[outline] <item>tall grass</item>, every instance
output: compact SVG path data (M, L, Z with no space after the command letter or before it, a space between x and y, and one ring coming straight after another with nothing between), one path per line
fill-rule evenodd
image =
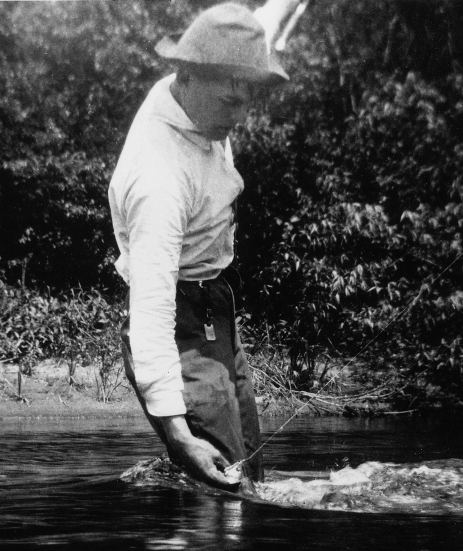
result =
M18 288L3 284L0 288L0 362L18 363L19 369L18 397L22 396L21 389L22 377L33 374L34 367L44 359L55 358L66 361L69 367L69 384L76 385L75 376L80 367L93 366L98 400L105 402L112 400L115 392L123 383L124 377L119 337L119 326L125 314L121 302L109 302L100 291L93 289L86 291L79 287L54 297L49 290L43 293L29 289L22 285Z

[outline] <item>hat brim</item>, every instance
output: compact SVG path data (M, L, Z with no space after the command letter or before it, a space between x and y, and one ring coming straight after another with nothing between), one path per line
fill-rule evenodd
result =
M204 63L200 63L193 60L179 51L178 42L182 35L178 34L174 35L166 36L155 46L155 50L159 56L174 63L188 64L194 66L209 66L213 67L215 73L222 74L247 81L253 83L269 86L280 84L285 81L290 80L287 74L275 58L274 54L269 54L268 59L268 70L264 71L244 65L235 65Z

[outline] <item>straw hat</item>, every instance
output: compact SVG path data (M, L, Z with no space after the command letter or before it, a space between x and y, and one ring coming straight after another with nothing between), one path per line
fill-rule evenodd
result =
M255 18L250 10L241 5L230 3L223 3L206 10L198 16L177 42L171 37L165 37L156 46L156 51L161 57L176 62L204 66L212 66L218 71L254 83L273 85L289 79L285 71L268 51L266 43L264 29Z

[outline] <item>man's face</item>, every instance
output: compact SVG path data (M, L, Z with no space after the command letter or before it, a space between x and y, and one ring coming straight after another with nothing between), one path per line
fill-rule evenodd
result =
M252 96L251 86L247 82L234 80L226 77L213 79L200 77L192 74L186 86L188 114L203 136L214 141L224 140L236 125L245 121L246 115Z

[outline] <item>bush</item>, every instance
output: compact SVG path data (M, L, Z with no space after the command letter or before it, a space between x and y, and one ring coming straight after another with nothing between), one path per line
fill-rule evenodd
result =
M157 63L153 54L154 45L166 29L181 25L190 12L165 2L155 3L138 0L130 3L87 1L72 3L9 3L0 5L0 40L2 44L0 59L0 126L2 134L2 147L0 155L0 220L3 238L0 247L0 260L11 284L19 277L16 266L28 258L27 283L62 290L79 284L85 287L115 285L115 273L112 265L116 255L107 197L108 184L132 118L150 88L166 69Z
M456 299L462 291L461 272L463 206L461 129L453 123L462 103L461 77L453 76L441 86L431 85L411 72L402 82L397 76L386 79L380 76L364 96L358 113L333 130L306 128L304 121L290 127L271 127L267 119L251 120L246 130L236 137L235 144L239 152L237 163L249 184L239 209L239 258L245 281L256 282L247 296L247 308L252 313L251 324L269 332L275 342L286 343L293 370L311 379L315 359L322 349L351 358L361 352L362 359L377 360L379 353L391 368L401 369L405 363L407 376L429 364L428 380L439 380L462 393L460 334L461 310Z
M50 292L42 293L25 288L15 288L2 283L0 299L0 361L18 362L22 372L30 375L35 365L40 361L49 358L58 357L68 360L70 383L79 365L92 365L97 369L98 375L97 379L100 399L106 401L110 399L116 384L122 376L122 365L120 349L119 327L125 314L122 305L118 303L110 304L98 290L85 291L80 288L71 290L57 297L52 296Z
M29 372L38 360L54 355L58 355L62 350L64 338L67 331L66 322L66 309L63 303L49 295L43 296L37 292L22 288L18 289L0 283L0 361L9 361L21 363L25 372Z

